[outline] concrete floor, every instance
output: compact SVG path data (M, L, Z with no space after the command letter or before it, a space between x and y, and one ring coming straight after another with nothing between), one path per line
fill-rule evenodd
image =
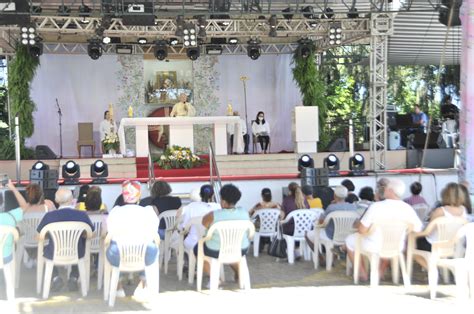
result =
M22 268L20 287L16 293L16 300L13 304L5 301L5 291L3 281L0 285L0 314L7 313L121 313L156 312L166 310L175 313L253 313L257 312L290 313L321 311L361 313L424 313L474 313L474 302L469 301L461 302L456 299L454 285L440 285L437 300L429 300L426 274L415 268L415 276L412 286L407 290L401 285L394 285L388 280L382 282L380 287L371 289L367 284L354 286L351 278L345 276L345 261L338 261L330 273L321 268L317 272L313 268L313 263L308 261L299 261L290 266L286 261L278 261L264 253L258 258L248 257L252 286L251 291L240 291L236 283L228 282L222 285L222 289L212 294L207 290L197 293L195 285L188 285L186 276L179 282L176 275L176 264L174 259L170 261L168 274L160 273L160 294L151 302L132 296L136 284L125 285L125 291L129 296L125 298L117 298L115 308L109 308L102 298L102 292L96 290L96 278L91 279L91 289L87 298L81 298L79 292L68 292L66 286L61 292L51 293L49 300L43 300L36 295L35 288L36 284L35 269ZM233 278L229 269L226 268L227 279ZM205 285L208 279L203 279Z

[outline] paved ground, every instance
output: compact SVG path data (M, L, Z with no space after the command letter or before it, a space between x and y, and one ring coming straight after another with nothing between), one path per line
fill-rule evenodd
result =
M314 270L312 262L298 261L293 266L264 254L258 258L248 257L252 286L250 291L240 291L235 282L226 282L219 291L211 295L207 289L200 293L196 292L196 286L188 285L186 276L182 281L178 281L176 274L176 265L174 259L170 262L168 274L160 273L160 295L150 302L131 296L117 299L115 307L110 309L102 299L102 293L96 290L96 279L91 279L91 289L87 298L81 298L79 292L68 292L66 287L59 293L51 293L49 300L43 300L35 294L35 270L22 268L20 288L17 292L17 300L13 305L5 301L5 292L3 281L0 285L0 314L7 313L121 313L170 310L174 313L237 313L248 312L297 313L302 310L306 312L321 311L367 313L400 313L404 311L408 313L474 313L474 302L460 303L454 296L454 285L440 285L437 300L429 300L426 273L420 272L417 267L413 285L407 290L401 285L394 285L388 281L384 281L379 288L371 289L366 284L354 286L351 278L345 276L344 261L336 261L335 269L328 273L324 269ZM125 290L129 296L133 294L135 285L127 285ZM232 278L230 269L226 270L227 279Z

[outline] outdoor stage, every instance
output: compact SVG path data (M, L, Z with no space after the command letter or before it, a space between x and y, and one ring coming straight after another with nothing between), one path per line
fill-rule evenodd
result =
M243 196L240 205L246 207L252 207L260 198L260 192L263 187L268 187L273 191L274 201L282 202L282 188L286 187L290 181L299 181L297 167L299 154L260 154L217 156L216 158L221 178L224 183L234 183L242 190ZM421 181L424 187L423 194L430 204L434 203L445 184L452 181L458 182L458 171L452 168L448 169L407 169L409 156L415 152L399 150L395 151L387 151L387 173L371 173L369 167L369 152L360 152L365 158L369 176L355 177L350 177L355 183L357 190L364 186L375 186L375 182L382 176L397 176L408 184L416 180ZM108 184L101 185L104 201L110 209L120 192L120 183L127 179L136 179L143 183L143 196L147 196L149 191L145 187L148 180L147 162L136 158L108 158L103 160L108 164L109 169ZM173 194L187 194L194 188L209 181L209 168L205 166L197 169L161 170L155 171L155 178L164 179L172 184ZM81 173L80 183L90 183L90 165L99 158L67 158L52 160L43 160L53 169L57 169L61 178L61 166L69 160L73 160L80 165ZM340 160L340 166L343 176L330 178L329 183L332 186L339 184L347 176L349 152L335 153ZM0 172L6 172L12 179L16 178L14 161L0 161ZM29 171L36 160L21 161L21 179L24 184L29 180ZM323 167L323 160L329 152L312 154L316 168ZM432 154L443 160L442 155L450 153L443 150L433 150Z

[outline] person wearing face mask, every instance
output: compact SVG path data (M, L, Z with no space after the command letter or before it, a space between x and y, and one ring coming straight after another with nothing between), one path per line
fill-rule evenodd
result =
M259 113L258 111L257 117L255 121L252 125L252 132L254 136L260 144L262 151L262 153L267 153L270 137L269 138L270 130L269 125L264 118L264 112L260 111Z

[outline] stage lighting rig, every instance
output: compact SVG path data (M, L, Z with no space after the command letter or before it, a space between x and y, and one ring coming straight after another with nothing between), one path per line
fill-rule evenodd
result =
M269 36L272 37L276 37L277 35L277 30L276 30L278 22L276 15L272 15L269 19L269 23L270 29Z
M353 156L349 158L349 163L350 175L355 176L364 176L368 174L365 170L365 159L361 154L357 153Z
M62 176L64 180L64 184L77 184L79 183L80 173L80 167L77 163L72 160L68 160L62 167Z
M340 162L338 157L334 154L331 154L324 158L323 163L324 168L328 169L328 175L331 176L338 176L340 175L339 171L340 167Z
M102 43L101 39L97 38L93 38L89 40L89 43L87 49L88 54L91 58L92 60L96 60L100 58L103 52Z
M192 48L188 48L186 52L187 57L191 60L194 61L198 59L200 55L200 47L194 47Z
M182 15L178 15L176 18L176 28L175 35L179 37L180 37L184 36L184 31L185 23L184 16Z
M299 44L296 51L298 56L304 59L308 58L310 56L314 53L314 44L312 40L308 39L300 39L299 42Z
M252 60L256 60L260 57L261 53L260 41L256 39L252 39L248 41L247 52L247 54Z
M206 17L202 15L198 17L197 25L198 27L198 36L201 37L206 37L206 28L207 24Z
M90 167L90 175L92 179L93 177L92 183L95 184L102 184L107 183L108 171L108 165L102 160L96 160Z
M334 23L330 26L329 31L329 44L332 45L340 45L342 42L342 28L340 23Z
M300 173L303 169L308 168L314 168L314 160L309 155L305 154L298 159L298 170Z
M161 60L161 61L166 59L168 55L168 48L166 40L160 40L158 41L157 41L154 47L154 55L156 59Z

